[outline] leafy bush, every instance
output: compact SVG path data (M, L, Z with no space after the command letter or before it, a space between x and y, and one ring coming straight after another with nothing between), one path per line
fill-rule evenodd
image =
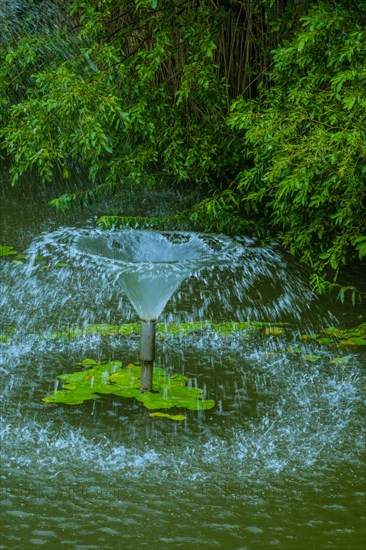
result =
M319 291L325 289L324 272L329 267L336 281L340 267L355 259L362 260L366 255L366 34L366 5L358 2L332 2L317 2L302 20L302 28L291 41L286 41L274 51L274 63L271 75L271 88L262 90L259 99L247 101L241 98L234 101L228 122L231 128L241 131L250 154L251 167L244 166L237 179L237 195L245 212L266 218L279 235L287 249L314 268L313 282Z
M228 87L214 58L227 13L208 2L135 2L104 0L99 2L79 0L72 3L72 17L69 22L70 30L56 28L51 32L24 33L3 43L3 61L0 68L1 84L2 147L15 159L10 173L13 185L29 168L36 168L44 180L51 180L56 166L61 166L67 176L76 162L88 168L91 182L103 182L102 191L130 180L135 185L163 179L173 184L188 181L211 185L218 181L224 185L234 177L239 158L233 142L235 137L225 123L229 102Z
M154 224L189 223L194 229L235 233L247 230L261 235L274 233L291 253L313 267L312 283L319 292L327 288L326 276L333 272L333 284L341 267L355 260L364 261L366 254L365 217L366 129L366 7L363 2L291 0L200 1L152 0L42 0L42 10L35 9L37 3L18 0L0 7L0 18L4 31L0 37L0 147L12 158L11 179L13 184L31 169L36 169L44 180L51 180L57 168L69 179L77 165L88 171L88 188L54 198L51 204L61 210L90 202L100 195L142 185L200 186L206 196L199 204ZM113 218L101 217L104 226L127 221L123 207ZM270 49L282 42L271 54Z

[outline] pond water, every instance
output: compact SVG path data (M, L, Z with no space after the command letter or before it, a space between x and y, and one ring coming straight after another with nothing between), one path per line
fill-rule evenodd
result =
M218 322L239 321L288 322L284 334L269 330L233 332L224 336L213 331L199 331L183 336L158 333L156 363L169 372L189 375L216 404L212 410L187 413L183 423L151 417L140 403L111 396L74 407L45 405L41 399L55 389L58 374L75 371L84 358L121 360L125 364L138 358L138 336L105 336L85 333L74 338L51 337L46 334L98 323L118 324L138 321L136 314L124 294L115 289L102 269L81 269L58 263L50 250L50 233L71 234L76 228L93 229L96 216L108 212L106 204L60 215L47 207L47 200L58 194L57 181L51 188L41 187L33 180L15 189L2 186L2 243L30 253L34 261L15 263L9 258L1 261L2 332L9 335L1 347L1 482L2 512L0 548L64 548L86 549L203 548L242 549L269 548L364 549L365 540L365 352L360 348L325 346L303 340L301 335L337 323L348 327L365 321L363 307L344 306L314 297L307 286L307 273L275 246L263 247L249 239L242 240L245 261L234 269L203 270L181 283L158 320L168 323L205 320ZM178 193L161 191L157 201L152 192L127 197L126 213L166 214L182 199ZM364 275L358 275L358 285L365 285Z

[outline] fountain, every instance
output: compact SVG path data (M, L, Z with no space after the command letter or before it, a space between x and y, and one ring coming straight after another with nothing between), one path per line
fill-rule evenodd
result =
M140 336L141 392L152 391L153 365L155 353L155 344L156 322L171 296L184 280L204 268L231 264L241 254L241 246L226 236L199 234L184 232L157 232L127 229L127 230L110 232L99 230L79 235L75 240L72 251L74 255L86 258L99 269L102 267L117 275L118 283L128 297L140 319L141 327Z
M365 354L347 345L319 343L301 336L329 325L328 304L319 311L300 268L273 246L260 246L251 239L227 241L203 235L152 233L164 253L171 245L200 242L196 256L185 261L160 256L161 261L122 259L119 233L85 229L85 219L79 219L82 227L51 228L47 211L34 229L34 201L39 200L36 192L25 201L22 190L21 202L7 206L4 243L26 253L29 259L8 255L0 263L0 303L3 313L0 364L2 399L0 428L2 463L1 493L3 506L2 541L6 548L29 548L33 546L85 548L152 547L167 549L174 547L246 548L293 547L308 539L317 548L361 548L364 541L364 390ZM98 376L104 377L103 362L122 358L124 365L136 354L138 330L128 335L88 331L96 322L135 327L136 311L130 304L123 285L133 286L130 277L142 278L167 269L163 282L187 267L181 286L167 296L155 327L159 336L154 372L155 379L164 363L172 382L183 372L193 387L203 386L216 405L203 411L188 410L185 420L175 421L148 412L140 403L157 395L134 388L139 398L121 399L117 395L95 396L79 404L44 405L42 398L58 388L59 372L67 372L70 380L79 364L78 374L89 375L96 389ZM234 326L247 321L263 324L263 328L217 333L214 323ZM212 324L195 332L174 333L170 328L206 321ZM283 333L270 330L279 321L288 322ZM154 305L146 319L151 322L156 316ZM356 325L359 313L348 312ZM94 239L94 249L85 252ZM20 215L27 207L30 216ZM142 296L133 296L137 305Z

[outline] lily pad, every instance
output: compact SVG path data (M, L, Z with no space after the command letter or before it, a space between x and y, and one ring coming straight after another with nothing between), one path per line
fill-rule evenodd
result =
M302 340L315 342L322 345L351 346L366 346L366 322L359 325L348 329L342 329L331 326L316 334L306 334L302 336Z
M53 394L44 398L43 401L48 404L53 403L61 403L69 405L77 405L82 403L87 400L100 398L100 396L89 391L80 389L77 392L62 390L55 391Z
M18 253L12 246L8 246L0 245L0 257L13 255L17 255Z
M63 388L42 399L46 403L57 403L71 405L78 405L88 400L95 399L107 394L128 398L134 398L150 410L158 409L183 408L190 410L204 410L211 409L215 404L214 400L205 399L203 389L192 386L189 378L182 375L167 375L161 367L155 367L153 371L153 392L140 392L140 384L141 368L139 364L130 364L125 367L118 361L99 364L93 359L84 359L82 363L84 369L70 374L62 374L57 377L63 382Z
M165 418L170 419L176 421L182 421L186 419L185 415L172 415L168 413L155 412L149 414L150 417L154 417Z
M285 333L285 329L283 327L279 326L267 326L264 330L265 335L270 336L279 336Z
M224 322L218 323L206 321L197 321L199 322L175 323L157 323L156 331L161 337L170 336L178 336L183 337L191 334L211 331L223 337L242 332L263 332L268 335L279 335L284 333L284 329L289 323L244 322ZM129 323L118 325L113 325L106 323L100 323L98 324L90 324L84 331L77 328L71 331L43 334L43 337L49 339L63 339L76 338L85 334L98 334L102 336L128 336L140 333L140 323Z
M318 356L309 354L308 355L304 355L304 359L307 361L312 362L316 362L319 358Z
M366 344L366 336L362 336L364 337L351 337L347 339L341 339L339 343L343 346L365 346Z
M98 364L96 360L87 358L80 363L78 363L79 365L87 367L90 367Z
M139 332L140 328L140 325L136 323L132 324L112 325L105 323L97 324L88 325L87 330L86 329L87 334L100 334L104 336L108 336L112 335L119 334L127 336Z
M331 360L330 363L333 364L340 366L344 366L348 365L349 361L347 357L336 357Z

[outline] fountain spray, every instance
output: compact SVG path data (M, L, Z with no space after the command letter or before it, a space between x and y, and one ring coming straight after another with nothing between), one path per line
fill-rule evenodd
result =
M141 365L141 392L152 392L153 366L155 347L156 321L168 301L183 281L203 268L211 268L226 265L232 266L234 258L241 256L242 246L224 235L210 235L180 232L158 232L128 229L120 231L91 230L78 232L74 246L74 254L95 262L98 268L102 267L112 273L116 274L119 287L125 292L139 317L141 324L140 357Z

